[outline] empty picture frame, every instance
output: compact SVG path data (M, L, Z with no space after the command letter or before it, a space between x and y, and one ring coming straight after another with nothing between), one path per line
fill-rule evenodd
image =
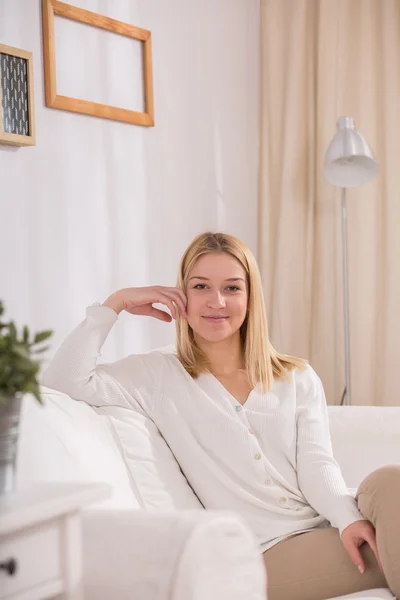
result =
M42 0L43 41L44 59L45 101L47 107L145 126L154 126L154 120L151 32L120 21L55 0ZM143 43L144 113L131 110L66 96L58 95L56 87L56 68L54 19L55 15L69 19L137 40Z
M0 143L18 146L31 146L36 144L34 109L33 68L32 53L6 45L0 44L0 105L1 109L0 118Z

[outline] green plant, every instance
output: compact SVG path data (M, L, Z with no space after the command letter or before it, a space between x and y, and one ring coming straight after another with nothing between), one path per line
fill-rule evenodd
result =
M0 300L0 404L7 404L13 396L18 393L32 393L39 402L42 403L39 385L37 378L40 368L41 361L35 356L48 350L48 346L42 347L38 347L54 333L49 330L36 333L31 340L30 331L25 324L21 335L18 334L17 328L14 322L3 322L4 306Z

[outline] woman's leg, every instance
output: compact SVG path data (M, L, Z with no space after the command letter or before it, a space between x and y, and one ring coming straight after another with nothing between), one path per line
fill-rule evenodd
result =
M372 588L387 587L385 579L379 569L372 551L365 543L361 550L366 566L366 571L362 575L352 562L341 541L338 530L334 528L324 528L297 535L287 539L268 550L264 554L264 559L267 570L268 582L268 600L323 600Z
M390 465L378 469L364 479L359 488L357 495L359 510L375 527L379 555L389 587L396 596L400 599L400 465Z

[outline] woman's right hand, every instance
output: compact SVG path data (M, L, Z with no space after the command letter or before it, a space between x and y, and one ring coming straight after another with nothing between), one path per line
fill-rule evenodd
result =
M124 310L132 314L139 315L150 316L166 322L172 322L171 315L162 310L156 308L152 305L160 303L168 307L174 319L177 319L179 313L182 317L186 317L186 297L182 290L176 287L152 286L151 287L131 288L122 289L114 293L102 304L112 309L118 314Z

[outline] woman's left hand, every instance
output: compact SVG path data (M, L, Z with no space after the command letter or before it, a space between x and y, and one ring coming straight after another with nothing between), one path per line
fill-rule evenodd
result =
M342 542L352 561L358 568L362 574L365 570L365 564L359 549L365 542L369 544L375 556L380 569L383 572L382 566L379 558L376 540L375 529L369 520L361 520L353 523L343 530L341 537Z

